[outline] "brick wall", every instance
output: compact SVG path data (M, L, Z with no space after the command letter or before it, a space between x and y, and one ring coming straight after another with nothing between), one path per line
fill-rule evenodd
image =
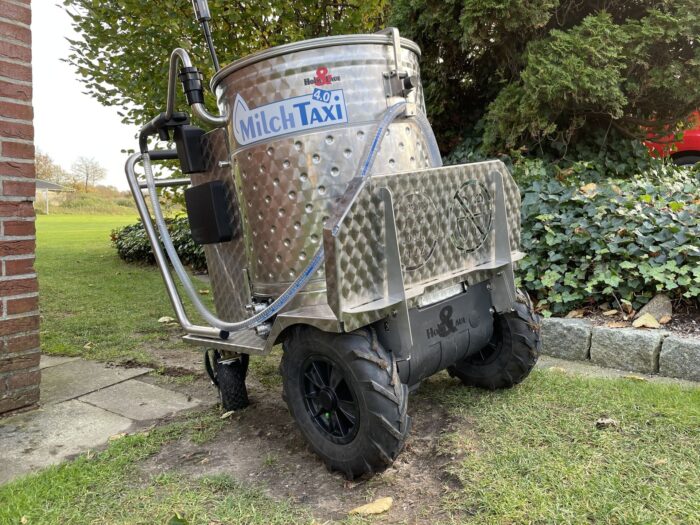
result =
M40 378L39 363L39 337L38 288L34 267L35 235L33 202L35 191L33 129L30 10L30 0L0 0L0 318L0 414L38 403Z

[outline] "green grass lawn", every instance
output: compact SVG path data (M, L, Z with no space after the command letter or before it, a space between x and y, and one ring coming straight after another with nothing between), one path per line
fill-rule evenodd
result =
M150 359L143 347L169 341L170 345L183 345L173 337L178 331L157 322L160 317L174 315L165 291L162 279L156 267L126 264L117 257L116 252L110 245L110 230L136 221L134 216L66 215L37 216L37 254L36 267L39 277L42 320L41 336L43 352L49 354L78 355L91 359L120 362L127 361L148 364Z
M466 422L445 438L443 453L460 458L449 469L464 488L446 495L444 502L446 507L472 517L468 523L700 523L700 389L626 379L603 379L585 378L547 370L536 370L522 385L509 391L489 392L455 388L445 381L431 381L427 394L446 404L452 414ZM618 426L597 429L596 420L608 417L619 422Z
M138 467L141 462L157 452L166 444L177 439L187 439L200 443L212 438L223 423L215 410L210 412L143 433L127 436L113 442L105 452L85 454L74 461L49 468L36 475L29 476L0 488L0 524L54 524L58 525L119 524L169 524L176 525L227 524L273 525L311 522L309 514L285 501L275 501L265 496L260 488L241 483L224 474L199 477L195 479L173 473L165 473L151 476L140 471Z

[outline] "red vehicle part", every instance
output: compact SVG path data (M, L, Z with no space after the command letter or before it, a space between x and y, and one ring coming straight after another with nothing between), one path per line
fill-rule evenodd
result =
M674 135L670 135L663 137L659 137L651 135L645 144L652 155L660 157L672 157L675 163L681 165L691 165L700 162L700 111L693 114L695 126L692 128L683 132L679 141Z

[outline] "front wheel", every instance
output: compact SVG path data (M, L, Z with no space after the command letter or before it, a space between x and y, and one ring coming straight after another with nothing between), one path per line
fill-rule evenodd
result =
M315 453L321 457L329 469L340 471L349 479L376 472L391 464L403 448L409 429L410 419L407 413L407 387L400 381L392 354L383 349L372 330L362 330L346 334L330 334L308 326L297 326L285 340L281 368L283 379L284 398L297 425Z
M541 347L540 336L540 319L526 295L518 293L518 299L512 312L497 314L494 318L494 333L487 346L449 368L448 373L453 377L459 378L463 384L492 390L512 387L521 382L528 376L538 359Z

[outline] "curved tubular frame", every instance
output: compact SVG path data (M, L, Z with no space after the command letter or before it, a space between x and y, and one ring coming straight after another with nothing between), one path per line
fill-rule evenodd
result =
M187 51L181 48L175 48L171 54L170 59L167 101L165 115L165 119L168 120L172 117L175 108L176 86L178 62L182 63L183 67L192 67L192 62ZM199 102L191 106L195 115L208 124L215 127L224 127L228 122L228 115L214 115L208 112L205 106Z
M156 261L160 269L169 298L175 312L178 321L186 332L191 335L220 339L222 335L220 330L206 326L195 325L189 320L168 267L168 261L159 242L151 242ZM142 159L142 154L136 152L128 158L125 168L126 176L141 219L149 239L158 239L148 208L135 173L135 167Z

